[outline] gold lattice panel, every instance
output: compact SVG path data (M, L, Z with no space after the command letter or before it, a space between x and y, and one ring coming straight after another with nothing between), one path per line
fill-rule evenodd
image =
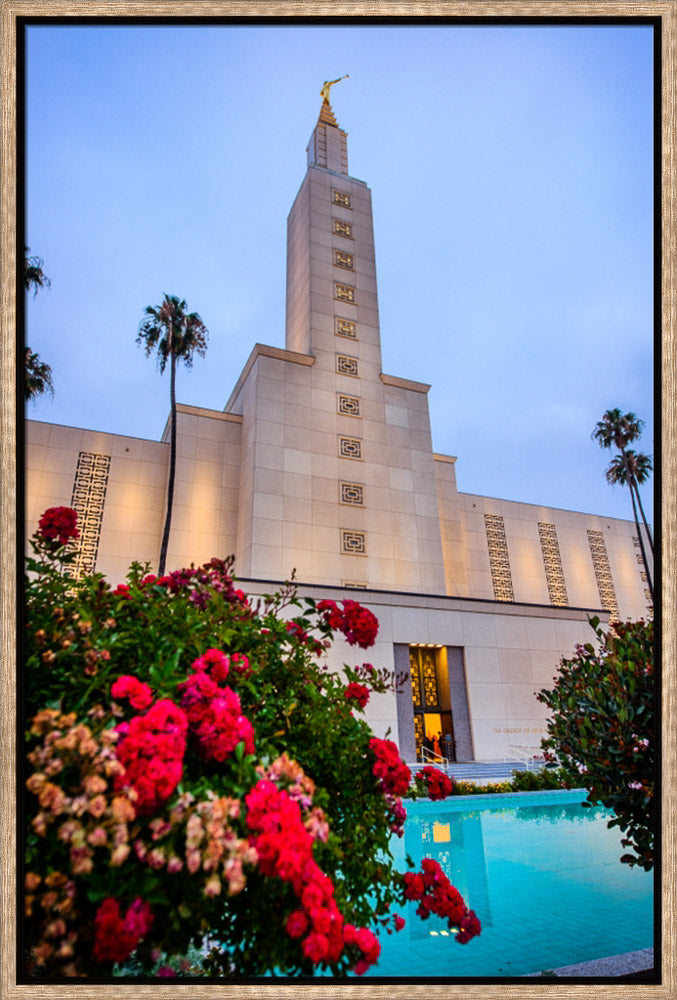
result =
M334 189L332 193L333 197L333 203L341 206L345 208L351 208L351 198L349 194L336 189Z
M351 303L355 303L355 288L352 286L336 282L334 286L334 294L336 299L342 301Z
M334 249L334 265L352 270L354 269L353 256L352 254L339 250Z
M364 506L364 489L363 485L349 482L340 482L340 502L347 505L356 506Z
M421 661L421 668L424 700L426 707L438 707L439 703L439 695L435 657L432 651L426 650L422 652Z
M508 550L503 517L499 515L485 514L484 518L489 554L491 574L495 600L514 601L514 596Z
M416 748L417 759L421 760L421 756L423 744L423 716L420 714L414 714L414 728Z
M339 457L357 460L362 460L362 443L361 439L345 437L339 437Z
M548 523L538 522L539 535L550 601L553 606L568 606L568 598L557 535L556 526Z
M351 239L352 239L352 225L348 222L335 218L333 220L333 232L338 235Z
M75 546L77 554L75 562L69 567L69 574L77 578L93 573L95 568L111 460L111 456L95 453L79 452L71 500L71 505L78 513L77 523L80 534Z
M343 529L341 534L342 546L342 552L348 554L366 555L366 543L365 532Z
M335 317L335 331L336 335L346 337L353 339L357 339L356 325L355 321L346 319L341 317Z
M603 532L594 530L587 530L588 538L599 595L603 608L609 612L612 619L618 619L618 606Z
M340 414L355 417L360 417L360 399L357 397L341 394L337 394L337 412Z
M418 708L422 706L422 697L418 658L414 652L410 651L410 667L412 691L412 698L414 707Z
M336 354L336 372L353 377L359 377L358 359L350 356L346 356L341 354Z

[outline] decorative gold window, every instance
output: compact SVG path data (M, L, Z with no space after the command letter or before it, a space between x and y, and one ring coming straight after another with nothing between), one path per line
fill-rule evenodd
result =
M333 221L333 232L338 235L351 239L352 239L352 225L348 222L334 218Z
M360 484L348 482L340 482L340 503L353 506L364 506L364 487Z
M612 620L618 620L618 606L603 531L588 530L587 534L600 598L603 608L609 612Z
M333 188L333 203L349 209L351 208L351 198L349 194Z
M341 394L337 394L337 413L354 417L360 417L360 398Z
M111 460L111 456L87 452L79 452L70 506L78 513L79 540L73 546L77 554L74 562L67 569L68 574L76 578L93 573L95 569Z
M346 437L339 437L339 457L357 460L362 460L362 443L361 439Z
M344 284L335 282L334 287L334 295L337 300L353 303L355 302L355 290L354 286Z
M551 605L564 607L568 605L568 598L555 525L547 523L539 522L538 527L542 554L544 563L546 578Z
M340 317L335 317L335 331L336 335L347 337L353 339L357 339L356 328L356 323L357 322Z
M507 601L513 601L514 598L509 558L503 517L499 515L485 514L484 516L494 596L496 600Z
M346 356L341 354L336 354L336 372L353 377L359 377L358 359L350 356Z
M342 552L348 554L353 554L366 555L366 542L365 533L360 531L348 530L343 529L341 533L342 548Z
M335 249L334 252L334 265L348 269L354 270L353 255L343 251Z

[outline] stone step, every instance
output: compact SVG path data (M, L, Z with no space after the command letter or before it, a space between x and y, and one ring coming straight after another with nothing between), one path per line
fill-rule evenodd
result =
M481 783L510 780L514 770L536 770L543 766L540 762L527 768L527 764L521 761L485 761L481 762L453 762L445 764L433 764L449 776L461 781L469 781ZM419 762L407 764L413 775L421 770L425 765Z

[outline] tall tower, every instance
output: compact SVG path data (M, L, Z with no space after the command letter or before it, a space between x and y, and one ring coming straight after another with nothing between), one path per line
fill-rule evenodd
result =
M427 398L428 386L382 373L371 196L366 183L348 175L347 135L338 124L326 97L307 149L308 169L288 218L286 350L256 347L226 408L243 416L237 555L238 573L246 578L287 579L294 567L301 582L443 594L445 579Z

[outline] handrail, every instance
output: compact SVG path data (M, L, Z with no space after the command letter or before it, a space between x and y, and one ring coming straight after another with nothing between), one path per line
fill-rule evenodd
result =
M506 746L504 761L517 761L523 763L529 769L540 766L546 761L541 747L538 745L511 744Z
M445 765L448 763L447 759L423 746L421 749L421 757L424 762L431 762L440 763Z

